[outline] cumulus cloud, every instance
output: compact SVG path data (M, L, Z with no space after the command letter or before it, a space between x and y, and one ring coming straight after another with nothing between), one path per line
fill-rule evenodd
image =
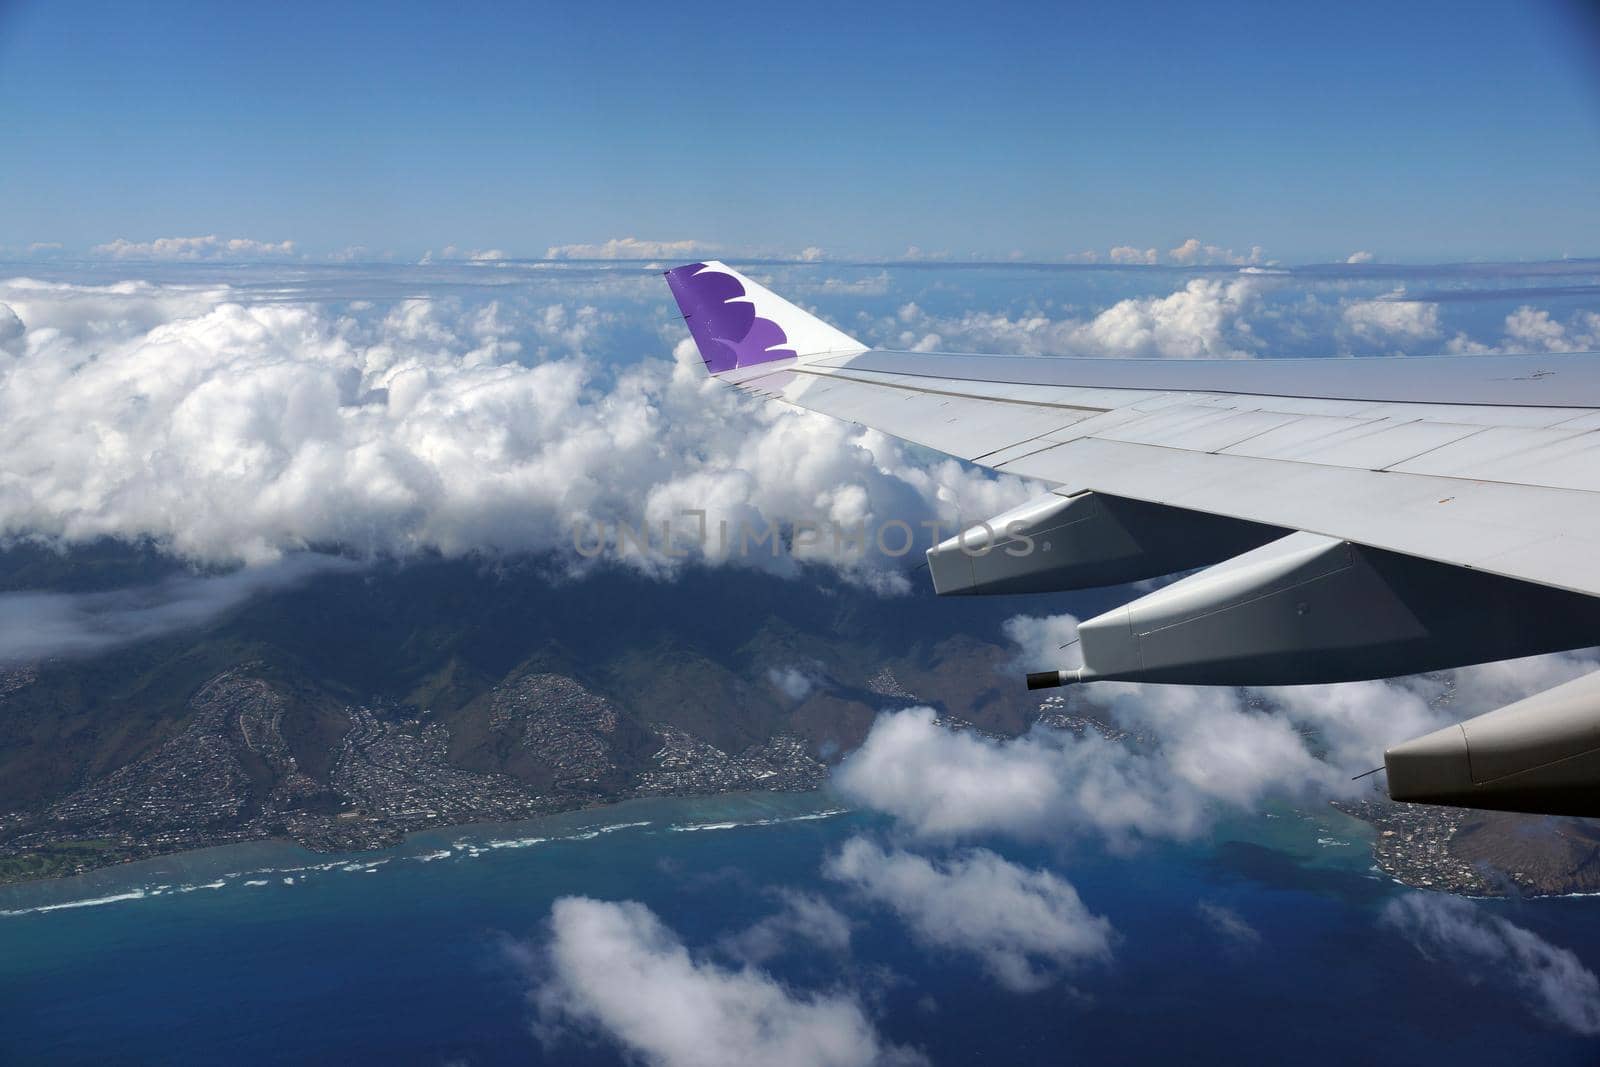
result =
M643 240L631 236L610 239L600 243L581 243L553 246L546 251L546 259L589 259L606 260L629 259L690 259L709 255L718 251L718 246L707 242L691 239L665 241Z
M1350 780L1379 761L1386 747L1597 669L1593 653L1569 653L1490 664L1402 679L1321 686L1226 688L1099 682L1071 691L1075 709L1139 740L1112 741L1096 729L1077 733L1040 727L1017 739L997 740L941 728L930 708L881 714L861 747L838 767L835 783L856 802L890 814L915 835L939 840L995 832L1029 840L1092 833L1119 847L1147 838L1185 839L1204 831L1220 812L1255 810L1267 797L1301 800L1355 797L1370 784ZM1016 667L1076 666L1076 619L1060 616L1011 618L1004 630L1023 655Z
M1412 892L1387 903L1380 922L1404 935L1425 957L1442 962L1451 974L1469 981L1508 985L1519 992L1533 1011L1552 1024L1584 1036L1600 1035L1600 979L1571 952L1494 913L1486 906L1448 895Z
M544 976L531 995L542 1033L551 1038L570 1028L602 1035L642 1061L662 1067L743 1067L748 1064L802 1067L920 1063L921 1056L883 1041L856 998L843 993L805 994L790 990L765 972L750 967L734 970L694 957L673 932L642 904L569 897L558 900L551 911L551 939L542 960L531 959L523 949L520 960Z
M1104 962L1111 958L1113 931L1108 919L1090 913L1071 884L1050 871L1020 867L985 849L972 849L940 863L899 849L886 850L863 837L854 837L826 861L823 874L894 910L923 944L976 956L995 980L1013 992L1033 992L1054 982L1063 971L1088 962Z
M1169 251L1168 256L1173 262L1182 265L1187 265L1195 263L1201 254L1201 242L1196 238L1191 237L1184 241L1181 245Z
M652 360L616 369L588 354L612 323L608 313L583 304L516 305L416 298L360 312L301 302L252 303L225 286L73 285L19 279L0 284L0 350L0 500L0 535L41 535L74 543L102 537L153 538L186 558L215 563L262 562L314 545L338 544L356 553L555 550L577 566L574 529L600 528L614 547L619 524L650 525L657 551L622 557L642 569L668 574L683 563L659 552L661 523L687 525L682 512L702 509L712 537L679 545L715 562L739 558L736 536L722 546L714 533L799 518L856 524L997 513L1038 491L1014 477L997 479L950 461L928 464L882 434L740 396L708 379L690 340L679 341L672 361ZM908 587L897 563L825 537L803 554L885 590ZM755 552L745 564L793 571L796 558Z
M1077 355L1134 358L1248 357L1260 346L1248 317L1260 308L1263 295L1275 284L1270 278L1252 275L1226 278L1191 278L1181 290L1159 296L1134 297L1121 300L1090 318L1053 318L1041 313L1016 315L978 310L945 317L932 316L914 303L903 306L898 315L898 343L905 348L924 350L963 350L1042 355Z
M1382 299L1351 302L1345 306L1342 315L1344 325L1360 338L1381 343L1393 341L1416 341L1434 338L1440 335L1439 308L1436 303L1395 299Z
M1033 834L1067 803L1068 775L1061 773L1056 763L1080 764L1087 761L1074 760L1075 738L1059 746L1036 734L1001 743L973 734L940 729L933 709L923 707L880 715L863 744L836 768L832 781L848 798L893 815L924 836L948 836L993 831Z
M215 235L192 237L165 237L139 243L122 238L93 247L92 254L120 259L181 260L191 261L196 260L282 258L295 255L294 241L268 242L245 238L223 238Z
M1345 262L1353 265L1373 262L1375 258L1374 254L1368 251L1357 251L1350 254L1347 258Z
M306 553L272 564L214 577L182 576L146 586L91 593L19 592L0 594L0 666L31 662L50 657L84 655L202 625L259 594L300 584L319 575L356 566L346 560Z
M857 802L885 811L921 837L948 838L995 832L1030 840L1091 833L1120 848L1144 838L1188 839L1206 829L1218 810L1250 809L1271 793L1294 797L1337 786L1338 774L1313 756L1289 720L1242 707L1228 690L1172 687L1123 687L1103 710L1119 723L1160 738L1159 744L1143 748L1106 739L1101 733L1037 729L1019 738L1002 741L941 729L930 708L880 715L864 744L844 762L835 776L840 788Z
M1204 244L1198 238L1190 237L1167 254L1170 261L1180 266L1225 264L1242 266L1261 263L1264 259L1264 249L1260 246L1253 246L1248 253L1240 254L1231 249L1212 244Z
M1253 278L1216 279L1199 278L1190 280L1184 289L1164 297L1126 299L1101 313L1083 327L1078 340L1080 349L1108 355L1186 357L1247 355L1252 348L1244 313L1259 300L1264 284Z
M1547 310L1523 304L1505 317L1503 337L1493 341L1471 336L1464 332L1457 333L1447 344L1447 351L1458 354L1479 354L1502 353L1522 354L1584 352L1600 350L1600 313L1584 310L1573 312L1564 321Z
M1109 249L1108 258L1111 263L1122 265L1154 265L1160 260L1156 248L1141 249L1131 246L1117 246Z
M1523 306L1508 315L1505 323L1507 340L1511 348L1527 351L1563 352L1590 351L1600 348L1600 313L1589 311L1575 313L1568 322L1563 323L1553 318L1548 310Z

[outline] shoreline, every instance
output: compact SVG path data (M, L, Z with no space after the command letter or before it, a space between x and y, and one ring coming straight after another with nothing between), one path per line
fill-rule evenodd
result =
M285 834L274 834L172 849L88 866L83 869L0 880L0 916L9 913L11 898L39 893L49 896L61 887L132 882L143 875L183 882L191 870L213 869L212 858L252 850L279 854L281 869L321 870L410 858L413 851L472 848L470 839L555 840L641 825L625 821L597 830L592 823L626 815L629 809L679 805L689 810L727 804L731 817L768 807L789 808L821 807L836 815L850 810L825 779L808 790L734 790L702 794L632 796L580 804L514 820L485 819L397 830L393 840L370 848L316 848ZM1481 899L1501 899L1515 895L1550 899L1600 896L1600 889L1580 880L1541 881L1452 855L1449 844L1469 814L1454 809L1332 801L1322 810L1272 805L1257 812L1227 817L1215 826L1215 839L1236 835L1317 864L1330 846L1350 847L1359 843L1317 836L1312 849L1289 827L1300 822L1319 824L1332 815L1363 832L1358 846L1374 872L1402 887ZM734 817L735 826L749 821Z
M396 861L428 862L456 855L469 858L504 849L589 839L624 830L683 832L729 829L843 816L855 812L825 785L808 791L741 791L685 797L636 797L512 821L487 821L421 829L405 834L401 842L379 849L348 852L315 852L286 837L261 838L175 851L64 876L32 879L0 886L0 918L211 889L264 876L293 877L316 872L373 870Z

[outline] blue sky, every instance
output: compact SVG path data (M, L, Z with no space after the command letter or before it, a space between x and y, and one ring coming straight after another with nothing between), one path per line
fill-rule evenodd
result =
M540 256L549 246L624 237L712 242L730 250L785 252L816 245L837 256L897 257L910 245L957 255L1051 258L1120 245L1169 249L1189 237L1294 262L1340 258L1361 249L1391 260L1600 255L1600 52L1576 11L1549 3L984 5L929 3L890 5L497 4L239 5L26 2L0 5L0 246L55 242L77 250L112 240L207 234L294 243L314 256L356 245L412 256L448 245Z

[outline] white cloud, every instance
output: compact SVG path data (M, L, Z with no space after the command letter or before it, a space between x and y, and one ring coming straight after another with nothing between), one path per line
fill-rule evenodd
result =
M215 235L192 237L166 237L144 242L135 242L120 238L93 248L92 254L121 259L191 260L284 258L295 254L295 246L293 241L266 242L245 238L223 238Z
M1411 892L1386 904L1380 921L1404 935L1424 956L1441 962L1451 974L1469 981L1508 985L1520 992L1534 1012L1555 1025L1584 1036L1600 1035L1600 979L1572 953L1493 913L1489 907L1442 894Z
M764 972L748 967L736 971L696 958L649 909L635 902L613 903L568 896L555 902L551 917L551 940L543 962L548 974L531 995L544 1033L553 1036L569 1026L604 1035L644 1062L663 1067L742 1067L754 1063L778 1067L818 1067L922 1062L920 1056L882 1041L856 998L842 993L802 994L789 989Z
M1201 242L1196 238L1190 237L1179 246L1169 251L1168 256L1173 262L1182 265L1187 265L1195 263L1201 254Z
M854 523L994 513L1027 499L1038 487L942 461L929 466L883 435L778 405L752 402L708 379L690 340L679 340L674 358L613 369L586 354L614 325L614 314L585 305L466 305L450 300L410 299L369 313L305 303L249 304L223 286L71 285L17 279L0 283L0 301L16 314L2 317L0 383L0 535L35 534L78 543L103 536L156 539L187 558L209 562L266 561L311 545L339 543L358 553L558 550L573 560L573 524L674 521L680 509L706 509L709 527L812 517ZM899 565L824 538L808 556L885 590L906 587ZM669 572L682 563L657 555L626 560L646 570ZM793 570L795 561L757 556L748 565ZM712 543L707 558L723 561L729 553Z
M332 557L302 554L275 564L213 577L183 576L147 586L89 593L27 592L0 593L0 665L31 662L50 657L94 654L112 647L202 625L260 593L296 585L330 571L350 568L355 565Z
M816 262L821 261L827 258L825 250L816 246L809 246L801 250L798 257L802 262Z
M800 668L791 667L773 668L768 671L768 680L791 700L798 702L808 696L817 683L809 672Z
M1589 311L1575 313L1566 324L1555 320L1547 310L1524 306L1506 316L1506 333L1508 345L1512 350L1558 352L1591 351L1600 348L1600 313Z
M1087 704L1129 729L1149 732L1170 749L1165 758L1178 764L1211 765L1242 782L1255 783L1244 793L1311 790L1328 795L1351 795L1349 776L1371 768L1391 745L1563 683L1600 668L1593 650L1500 661L1414 676L1337 684L1250 688L1153 686L1134 683L1095 683L1081 691ZM1076 621L1070 614L1045 617L1017 616L1005 623L1005 635L1024 652L1018 669L1077 665ZM1231 733L1235 752L1208 753L1197 743L1209 739L1215 743ZM1290 726L1292 736L1269 722ZM1226 790L1210 789L1213 794L1226 799Z
M612 238L600 244L586 244L582 243L552 246L546 252L546 259L692 259L718 252L718 245L691 239L668 241L642 240L634 237Z
M1142 250L1132 246L1118 246L1110 249L1108 256L1109 261L1114 264L1131 265L1153 265L1158 262L1159 256L1155 247Z
M933 317L913 303L899 309L895 343L916 350L963 350L1040 355L1085 355L1134 358L1248 357L1260 346L1248 318L1275 281L1255 275L1225 278L1191 278L1181 290L1165 295L1123 299L1089 319L1054 319L1041 313L1012 316L1003 313L975 311L951 317Z
M361 262L388 257L377 253L368 247L359 245L351 245L330 254L326 257L330 262L339 263Z
M1565 327L1553 319L1547 310L1523 306L1509 315L1506 320L1506 332L1509 339L1529 347L1544 350L1562 350L1568 346Z
M923 838L950 839L994 832L1032 841L1092 833L1120 849L1143 839L1188 839L1205 830L1219 809L1250 808L1271 792L1300 796L1318 784L1327 789L1337 776L1311 755L1288 720L1239 709L1230 692L1186 687L1152 687L1145 693L1124 689L1114 713L1137 714L1125 725L1159 736L1161 744L1140 748L1107 740L1096 731L1072 732L1041 729L1002 742L939 727L930 708L880 714L865 742L835 771L835 784L853 801L893 815L906 829Z
M155 539L186 558L210 563L261 562L314 545L340 543L360 553L556 550L571 554L574 523L602 523L679 522L679 509L706 509L708 530L811 516L844 524L996 514L1038 492L1037 486L927 457L875 432L739 396L707 380L693 347L664 307L653 325L675 358L617 366L613 337L636 338L640 317L592 305L598 289L622 282L584 280L580 300L418 298L391 303L247 302L255 292L220 285L74 284L21 279L0 282L0 536L29 533L78 543L102 536ZM1127 356L1247 355L1267 347L1254 329L1280 307L1266 300L1283 278L1193 278L1175 292L1126 299L1086 318L976 311L940 317L911 302L873 322L871 332L910 348ZM904 572L875 554L859 559L825 537L809 556L879 589L907 588ZM657 555L627 559L648 572L670 573L683 564ZM1585 335L1583 321L1558 322L1565 344ZM794 573L788 555L743 562ZM737 554L733 544L708 546L712 562ZM654 280L628 278L628 300Z
M776 893L782 905L779 911L722 940L721 945L731 956L747 964L760 965L795 946L819 949L839 955L847 955L851 947L852 929L849 919L819 896L783 888Z
M1525 305L1507 315L1504 321L1504 336L1496 343L1489 343L1461 332L1447 343L1448 351L1458 354L1586 352L1600 350L1600 313L1584 310L1574 312L1564 321L1557 319L1549 310Z
M945 839L997 832L1025 839L1042 839L1088 832L1101 834L1116 846L1143 837L1188 838L1204 827L1203 811L1196 799L1180 791L1175 778L1161 764L1090 732L1081 737L1070 733L1038 730L1014 740L996 741L968 732L956 733L937 726L932 708L916 708L880 715L864 743L839 766L833 779L838 788L855 802L891 814L907 829L924 838Z
M1434 338L1440 335L1439 308L1436 303L1393 299L1353 301L1344 307L1342 318L1344 325L1361 339L1382 343L1393 341L1416 341Z
M1251 343L1244 315L1258 300L1265 284L1253 278L1216 279L1195 277L1182 290L1163 297L1126 299L1101 313L1079 331L1077 350L1117 356L1164 357L1240 356L1249 354Z
M1002 622L1002 631L1007 640L1019 650L1015 662L1017 668L1026 672L1058 664L1062 666L1081 666L1081 658L1076 647L1078 619L1069 613L1050 616L1016 615Z
M1181 826L1204 824L1217 810L1254 810L1267 796L1298 798L1339 792L1346 777L1314 756L1292 718L1250 706L1237 691L1212 687L1152 686L1110 682L1089 695L1094 704L1119 725L1159 739L1156 753L1139 757L1157 763L1167 799L1186 810Z
M834 781L848 797L893 816L913 834L938 840L994 832L1031 840L1094 833L1118 847L1143 838L1183 839L1201 833L1220 812L1254 810L1268 797L1302 800L1357 796L1371 784L1350 779L1377 764L1388 746L1560 683L1597 668L1592 653L1564 653L1399 679L1337 685L1237 689L1098 682L1070 691L1078 709L1143 740L1139 743L1112 743L1093 730L1075 733L1040 728L1013 740L999 741L940 728L930 708L880 715L862 746L839 766ZM1021 653L1016 670L1076 666L1075 618L1060 616L1011 618L1004 629Z
M1210 901L1199 901L1196 906L1197 913L1205 924L1226 943L1236 948L1250 948L1259 945L1262 939L1261 934L1234 910Z
M985 849L972 849L939 863L898 849L886 850L863 837L853 837L825 862L824 874L893 909L922 943L976 956L1003 987L1016 992L1032 992L1053 983L1065 970L1090 962L1104 962L1111 958L1112 924L1089 911L1072 885L1050 871L1020 867Z
M458 247L454 244L445 246L437 255L430 248L419 261L419 265L433 264L437 261L461 261L487 263L497 263L510 258L509 252L496 248L480 249Z
M1167 253L1169 260L1178 265L1207 265L1224 264L1241 266L1262 263L1265 251L1259 246L1253 246L1249 253L1241 254L1231 249L1212 244L1204 244L1196 238L1192 237Z
M1349 255L1345 262L1348 264L1363 264L1373 262L1375 258L1374 254L1368 251L1356 251Z

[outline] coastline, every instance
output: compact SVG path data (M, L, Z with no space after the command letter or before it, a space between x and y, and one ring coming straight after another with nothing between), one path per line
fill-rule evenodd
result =
M735 790L679 796L632 796L571 806L516 820L482 820L420 827L396 834L396 840L372 848L316 849L285 835L266 835L196 847L180 847L61 874L45 874L0 881L0 917L220 886L214 883L254 875L288 875L316 871L368 869L394 861L435 859L589 837L628 829L683 830L725 829L795 818L834 817L852 810L825 779L812 788L800 790ZM1552 899L1600 896L1600 888L1575 874L1540 878L1454 855L1451 842L1474 820L1470 813L1411 805L1331 802L1321 810L1278 804L1217 822L1210 837L1213 847L1230 841L1254 844L1291 857L1309 867L1339 866L1357 868L1398 886L1489 899L1516 895Z
M470 859L493 852L565 841L583 841L622 831L701 832L843 816L853 813L826 785L798 792L741 791L690 797L636 797L507 822L480 822L408 832L399 843L380 849L346 852L315 852L287 838L263 838L171 852L60 877L32 879L0 886L0 919L242 885L329 872L362 873L396 862L428 863L455 856Z
M1382 795L1358 802L1335 802L1333 807L1369 825L1373 833L1372 853L1375 866L1400 885L1476 898L1549 898L1600 895L1600 869L1594 861L1600 854L1600 827L1589 820L1392 802Z

